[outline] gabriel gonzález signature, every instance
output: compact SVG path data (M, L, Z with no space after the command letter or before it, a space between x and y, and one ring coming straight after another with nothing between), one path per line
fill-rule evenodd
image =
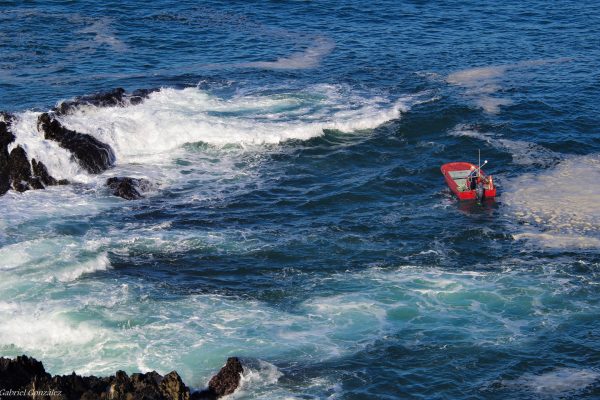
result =
M51 390L37 390L33 389L25 390L0 389L0 400L4 400L6 398L24 398L53 397L57 397L62 398L62 391L50 389Z

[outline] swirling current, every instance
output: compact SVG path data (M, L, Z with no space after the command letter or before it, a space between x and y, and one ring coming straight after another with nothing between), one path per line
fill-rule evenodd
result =
M106 375L122 369L128 372L177 370L187 384L201 389L228 356L240 356L250 365L234 398L429 399L600 398L600 46L600 5L591 1L438 1L152 1L0 1L0 109L14 115L12 144L46 165L51 175L71 184L24 192L8 191L0 201L0 356L32 355L43 362L49 372ZM109 144L115 153L115 166L98 175L90 174L57 143L45 139L37 130L38 115L69 99L115 89L153 89L140 105L84 106L58 118L64 126ZM439 167L449 161L477 161L479 150L497 184L499 197L482 205L457 201L446 186ZM153 182L144 199L129 201L113 196L104 183L113 176L132 176Z

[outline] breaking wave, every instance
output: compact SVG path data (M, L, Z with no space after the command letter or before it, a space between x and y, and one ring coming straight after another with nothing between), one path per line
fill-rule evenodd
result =
M387 121L398 117L410 108L412 96L391 100L383 97L357 94L344 86L321 84L299 91L290 91L273 94L237 94L230 98L218 97L197 88L176 89L164 88L151 94L143 103L136 105L105 107L82 105L71 114L59 116L60 122L69 129L89 134L112 147L116 155L118 166L134 163L152 164L169 159L173 152L187 143L199 142L218 147L230 145L249 147L278 144L291 139L306 140L323 134L324 128L348 132L374 128ZM30 157L43 161L52 175L60 179L64 178L85 182L90 180L67 151L54 142L44 139L37 131L37 114L29 111L17 115L13 128L16 138L10 148L21 145Z

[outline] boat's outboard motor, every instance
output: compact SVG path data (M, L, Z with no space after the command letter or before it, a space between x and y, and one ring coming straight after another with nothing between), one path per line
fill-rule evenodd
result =
M485 195L485 191L483 182L479 181L481 182L478 182L475 190L476 196L478 201L480 202L484 199Z

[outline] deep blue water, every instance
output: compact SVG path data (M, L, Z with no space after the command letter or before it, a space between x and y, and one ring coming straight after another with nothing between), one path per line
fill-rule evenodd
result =
M600 184L600 6L595 2L441 2L163 1L78 1L0 2L0 109L17 115L12 129L29 156L44 161L53 176L73 181L69 186L0 197L0 356L31 355L43 361L50 373L112 374L117 370L179 372L188 385L202 388L229 356L243 356L248 366L238 398L418 398L422 399L593 398L600 397ZM161 88L140 105L108 108L85 107L60 122L112 145L118 165L99 176L88 175L57 144L44 140L35 128L37 114L73 97L115 89ZM476 161L479 149L498 185L499 198L481 205L455 201L438 169L445 161ZM108 176L146 177L156 185L146 199L130 202L111 196L104 183Z

